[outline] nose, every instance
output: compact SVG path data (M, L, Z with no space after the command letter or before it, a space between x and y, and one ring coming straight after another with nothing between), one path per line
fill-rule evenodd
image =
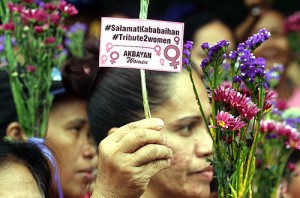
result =
M212 150L213 142L211 138L211 137L208 132L205 132L205 135L203 135L196 140L195 151L196 156L199 157L210 157L212 154Z
M94 145L90 144L85 144L83 147L83 157L89 159L93 159L95 157L96 153L96 149Z

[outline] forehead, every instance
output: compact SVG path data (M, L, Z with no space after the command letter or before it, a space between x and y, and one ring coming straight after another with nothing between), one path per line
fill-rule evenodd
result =
M169 98L164 105L158 108L153 112L153 116L161 117L164 121L173 121L180 118L194 116L199 116L200 112L197 104L190 79L187 71L183 70L177 77L171 78L170 87L168 91ZM210 110L210 104L209 104L207 92L202 81L198 76L199 75L194 75L193 77L196 85L197 91L204 108L208 114Z
M277 12L273 11L269 11L265 13L264 13L258 22L257 22L255 27L253 33L256 32L261 29L264 28L268 29L270 31L278 29L278 28L281 29L283 28L284 18L284 16Z
M235 45L233 34L229 28L222 23L218 21L214 21L204 26L199 28L195 33L194 39L195 45L196 43L195 47L199 47L197 46L200 45L204 42L209 42L207 43L213 44L221 40L227 40L231 43L229 47L234 47Z

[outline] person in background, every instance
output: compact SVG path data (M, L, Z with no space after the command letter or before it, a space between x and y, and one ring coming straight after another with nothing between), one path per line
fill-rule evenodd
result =
M114 134L125 124L143 119L144 115L140 81L140 71L134 69L102 68L98 67L99 48L95 45L90 52L81 60L74 59L63 68L63 81L67 89L88 97L87 111L92 135L99 146L99 167L95 189L104 189L103 197L126 197L140 197L144 198L153 197L210 197L210 183L213 178L213 170L210 163L205 160L211 157L212 147L212 140L207 130L196 102L194 94L191 85L187 70L180 73L167 73L151 71L147 71L147 84L148 94L151 111L153 117L162 119L164 123L159 126L160 131L138 130L134 133L135 138L126 134ZM203 105L206 118L210 118L211 110L207 93L202 80L198 75L194 75L198 92ZM151 170L152 163L158 167L164 165L164 169L157 173ZM84 71L78 72L82 66L90 69L90 75L86 76ZM161 139L168 138L168 146L161 143ZM127 148L121 148L125 141L131 142ZM143 153L150 157L143 157Z
M58 169L58 173L52 174L60 179L56 183L56 188L51 192L50 197L61 197L63 193L63 198L81 198L87 194L90 194L89 186L94 181L96 172L97 162L96 147L90 135L86 111L86 101L83 99L72 95L66 92L61 82L53 80L51 90L54 97L53 103L49 114L48 127L45 139L43 143L51 150L56 158L56 162ZM15 140L24 140L29 138L25 136L16 120L11 120L11 123L7 127L7 135ZM11 114L16 114L15 109L7 109L7 112L12 111Z
M185 21L185 25L184 40L190 40L194 42L194 46L191 52L192 65L197 73L201 76L204 76L200 65L202 60L206 57L204 52L200 47L202 43L207 42L210 44L214 44L221 40L228 40L230 43L228 51L233 51L236 45L235 38L233 33L229 27L225 24L216 16L211 13L207 12L204 12L187 16L186 17Z
M50 194L52 188L51 183L51 169L49 165L48 159L44 156L39 147L35 144L31 142L24 142L0 141L0 197L26 197L39 198L43 197L47 198L52 197Z
M281 184L281 197L286 198L296 198L300 197L300 192L299 188L300 184L300 151L296 150L291 154L291 155L288 160L286 167L286 170L293 171L287 180L283 180Z
M249 8L249 12L248 16L241 25L238 26L235 31L237 35L237 38L241 39L249 36L256 32L260 29L265 28L271 32L271 38L254 51L254 55L257 57L263 57L266 61L266 66L269 70L271 68L276 64L283 64L284 69L279 82L275 88L279 95L279 98L286 101L289 107L294 108L300 109L300 89L298 85L293 80L297 74L291 74L293 69L292 65L294 65L291 54L288 38L284 31L284 22L286 18L283 13L266 5L263 0L246 0L245 2ZM256 19L247 23L248 19L252 17ZM256 12L255 16L252 15Z

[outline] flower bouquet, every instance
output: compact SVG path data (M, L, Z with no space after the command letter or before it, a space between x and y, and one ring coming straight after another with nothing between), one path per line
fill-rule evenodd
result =
M52 96L50 92L51 80L51 73L52 69L60 64L56 56L62 51L63 47L61 43L64 35L65 29L62 24L64 19L71 15L77 14L76 8L70 4L68 4L64 1L56 0L52 1L28 0L15 0L11 1L5 0L1 0L0 5L0 34L5 36L5 45L4 49L0 55L5 58L3 68L9 73L10 83L20 125L27 136L44 137L46 131L49 111L52 101ZM14 48L11 42L12 37L16 39L17 46Z
M209 90L212 104L212 115L210 120L205 120L206 125L211 135L213 142L213 158L209 159L215 170L218 183L218 197L252 197L252 181L255 170L256 160L255 154L257 146L261 137L260 126L263 115L272 107L269 100L273 97L271 92L266 91L267 85L265 81L265 68L266 64L264 58L257 58L251 53L270 37L270 32L265 29L261 29L257 34L255 34L243 43L239 44L236 51L231 52L228 56L230 60L230 65L228 69L222 65L226 57L226 51L230 42L223 40L213 45L204 42L201 46L207 56L202 62L201 65L205 78L205 82ZM187 41L185 45L183 62L189 72L196 97L201 112L203 116L202 106L195 88L192 76L192 68L190 64L190 51L192 47L192 41Z

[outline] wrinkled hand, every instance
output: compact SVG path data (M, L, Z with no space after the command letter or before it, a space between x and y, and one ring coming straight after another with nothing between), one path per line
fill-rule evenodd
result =
M172 156L172 152L169 147L168 149L166 137L163 133L159 131L163 126L163 122L159 119L151 118L128 124L116 130L99 144L99 151L98 172L97 179L94 191L92 195L93 198L99 197L112 198L133 198L140 197L146 189L151 177L161 170L162 170L170 166L170 159Z

